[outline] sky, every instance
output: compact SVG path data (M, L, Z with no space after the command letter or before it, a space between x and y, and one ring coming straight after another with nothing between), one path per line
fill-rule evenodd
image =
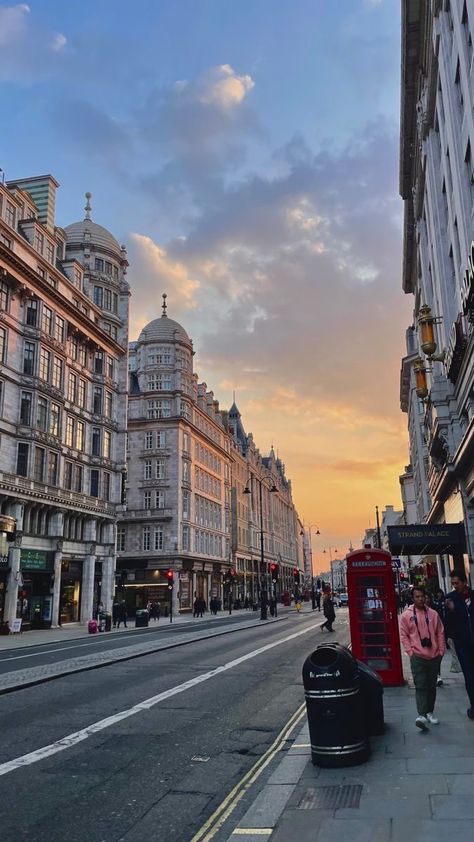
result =
M128 248L132 292L130 339L136 339L142 326L160 313L161 293L168 293L168 315L181 323L195 342L194 368L224 408L229 408L235 391L244 426L265 456L272 444L284 463L299 514L312 533L314 569L328 569L327 559L360 545L366 527L375 525L375 505L401 507L398 478L409 461L405 415L399 409L399 374L413 302L401 291L402 202L398 195L400 0L134 0L133 4L119 0L32 0L30 4L0 5L0 102L2 121L0 164L7 180L50 172L59 182L56 223L63 226L83 218L84 192L92 192L92 218L109 229Z

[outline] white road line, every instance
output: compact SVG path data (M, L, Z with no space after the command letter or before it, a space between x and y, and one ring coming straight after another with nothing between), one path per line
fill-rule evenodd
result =
M266 645L192 679L149 698L130 708L98 721L55 742L7 762L0 764L0 776L5 775L19 768L33 764L78 744L93 735L108 728L125 719L149 709L166 700L227 671L273 648L310 632L317 628L317 625L313 625Z

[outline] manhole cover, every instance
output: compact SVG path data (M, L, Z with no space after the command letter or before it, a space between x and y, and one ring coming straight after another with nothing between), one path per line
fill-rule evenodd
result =
M337 786L320 787L307 789L297 805L299 809L325 809L358 808L363 789L363 785L335 785Z

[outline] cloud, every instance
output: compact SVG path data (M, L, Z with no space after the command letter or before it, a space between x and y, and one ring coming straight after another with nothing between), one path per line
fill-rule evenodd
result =
M53 57L65 52L67 37L61 33L52 33L37 24L27 4L18 4L14 6L0 6L0 81L9 81L19 84L38 82L52 72L57 72L57 61Z
M198 78L195 88L197 99L205 105L215 105L223 109L228 109L241 103L255 84L250 75L238 76L230 65L225 64L210 69Z
M54 37L52 41L50 46L52 51L57 52L63 50L67 42L67 39L63 33L57 33Z
M19 4L14 6L4 6L0 7L0 46L5 47L15 41L20 40L26 31L27 27L26 17L30 11L30 7L25 4Z
M196 306L195 295L200 283L191 277L185 265L171 259L164 249L155 244L150 237L132 232L129 244L129 256L132 268L133 280L133 316L130 327L130 338L134 339L145 324L158 315L161 305L161 294L167 292L169 315L176 320L185 315L186 311Z

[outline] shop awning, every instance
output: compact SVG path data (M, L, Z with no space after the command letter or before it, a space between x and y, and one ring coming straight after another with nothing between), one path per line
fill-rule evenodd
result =
M388 539L390 552L394 555L454 554L455 553L466 553L466 539L463 521L457 524L432 524L393 526L387 526Z

